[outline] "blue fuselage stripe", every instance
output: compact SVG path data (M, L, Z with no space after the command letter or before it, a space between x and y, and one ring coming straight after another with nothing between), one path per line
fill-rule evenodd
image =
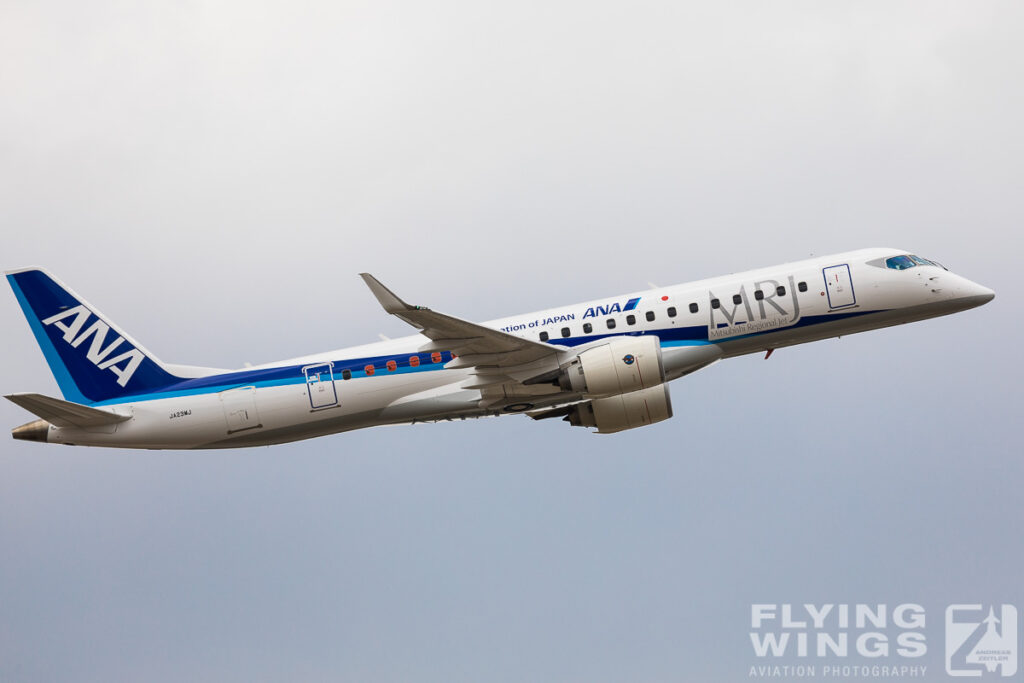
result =
M306 379L303 369L313 364L303 364L241 371L181 381L155 392L136 394L99 402L93 405L108 405L214 393L244 386L267 387L305 384ZM712 343L722 344L778 332L810 327L821 323L861 316L879 311L858 311L805 317L790 326L730 337L712 342L708 340L708 327L703 325L619 333L598 334L558 339L557 345L572 347L609 337L651 335L658 335L662 347L674 347L704 345ZM445 364L454 358L450 352L442 353L439 362L431 362L431 353L408 353L333 361L333 378L340 381L347 369L352 379L443 370ZM50 339L32 326L45 352ZM409 364L412 357L419 357L419 365L415 367ZM387 370L387 362L395 362L395 370ZM366 366L373 366L373 374L367 374Z

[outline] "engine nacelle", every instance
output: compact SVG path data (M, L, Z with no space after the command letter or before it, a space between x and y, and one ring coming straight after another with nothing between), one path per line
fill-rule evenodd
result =
M564 367L558 379L559 385L563 390L581 394L588 397L602 397L633 392L658 386L666 381L661 352L660 341L657 336L614 337L606 344L589 348Z
M618 432L648 425L665 420L672 416L672 412L668 384L661 385L629 393L595 399L572 406L564 419L574 426L597 427L597 433L605 434Z

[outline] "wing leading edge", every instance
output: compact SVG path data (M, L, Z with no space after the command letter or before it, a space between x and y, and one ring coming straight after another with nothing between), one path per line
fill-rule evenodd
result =
M362 272L361 276L386 311L420 330L422 334L431 340L420 351L449 350L458 357L448 364L449 368L477 368L477 375L488 375L494 378L519 368L541 364L557 367L559 359L559 349L551 345L522 338L468 321L431 310L425 307L411 305L402 300L370 274ZM486 386L496 382L484 380ZM504 381L512 381L511 376L506 376Z

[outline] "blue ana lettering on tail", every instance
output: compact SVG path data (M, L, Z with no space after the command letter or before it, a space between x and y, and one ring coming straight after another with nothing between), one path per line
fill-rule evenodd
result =
M52 325L63 333L63 340L77 349L92 335L92 340L86 353L86 358L98 368L102 370L108 370L117 376L117 382L121 387L125 387L143 360L143 354L136 349L130 349L110 359L106 359L125 341L120 335L104 349L104 345L109 328L107 324L97 318L91 326L82 331L92 314L85 306L81 305L56 314L41 321L46 326ZM74 316L69 325L63 321Z

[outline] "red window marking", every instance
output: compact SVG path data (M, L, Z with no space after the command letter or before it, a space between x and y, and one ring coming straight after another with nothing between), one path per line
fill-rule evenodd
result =
M440 352L433 352L431 355L431 361L434 363L438 363L440 362L442 357Z
M670 298L666 295L663 295L661 298L662 301L666 301Z
M396 361L392 360L388 360L386 364L388 371L391 372L395 371L397 369L397 365Z
M364 369L365 373L367 376L371 376L374 374L375 370L373 365L367 365Z
M409 358L409 363L410 367L418 367L420 364L420 360L418 356L413 356Z

